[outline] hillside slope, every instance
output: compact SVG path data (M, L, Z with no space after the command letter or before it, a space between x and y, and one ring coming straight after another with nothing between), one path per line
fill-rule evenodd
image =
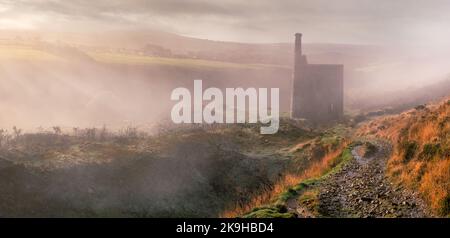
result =
M333 136L323 137L320 131L312 131L300 122L287 119L282 119L279 133L274 135L260 135L258 126L250 125L210 126L202 127L162 127L158 135L150 136L134 128L127 128L119 132L96 128L77 129L70 133L57 130L23 134L18 129L11 133L0 129L0 215L8 217L217 217L226 209L237 204L246 204L254 197L271 188L287 173L298 173L304 171L329 150L334 149L343 139ZM297 148L300 143L304 148Z
M388 163L388 175L395 181L408 187L418 191L421 195L437 214L444 216L450 216L450 101L447 100L439 104L435 104L426 106L422 105L398 115L394 116L379 118L361 127L359 131L359 136L373 136L390 140L394 146L394 151Z
M450 99L438 104L422 105L398 115L376 118L356 127L352 137L353 142L339 154L335 154L324 162L325 167L318 173L300 179L286 187L272 199L246 210L247 212L231 215L249 217L385 217L449 217L450 191L450 147L449 143L450 127Z

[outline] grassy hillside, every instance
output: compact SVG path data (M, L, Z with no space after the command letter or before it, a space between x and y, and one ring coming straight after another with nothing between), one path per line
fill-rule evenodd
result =
M225 62L194 59L172 58L162 57L142 56L129 54L111 53L89 53L88 51L88 55L98 62L107 63L127 64L136 65L146 65L167 66L171 66L193 68L216 68L221 69L225 68L234 69L256 69L266 67L275 67L286 68L282 66L273 65L253 64L241 64Z
M301 194L299 201L303 202L307 201L308 203L313 201L317 195L314 190L306 190L311 186L325 179L331 175L339 171L345 163L352 159L350 148L346 148L346 143L342 143L339 147L329 152L322 158L318 161L314 163L306 170L298 175L289 175L288 178L278 184L277 191L272 193L272 197L263 203L262 202L252 205L258 205L249 210L242 210L240 214L234 213L227 213L226 216L233 217L237 215L240 215L245 218L293 218L296 216L287 210L288 202L291 199Z
M56 61L60 61L64 59L48 52L43 51L30 46L20 45L0 45L0 60L28 60L33 61L33 60Z
M222 213L222 217L234 217L263 218L271 217L288 218L294 217L294 214L286 211L286 203L291 197L296 196L298 192L311 183L313 183L333 172L333 168L339 167L339 164L347 159L346 147L350 134L350 129L338 124L337 126L324 130L313 139L291 145L282 150L285 155L290 158L290 169L286 170L282 176L271 186L250 195L250 199L245 203L237 203Z
M198 69L251 69L274 68L288 69L289 67L281 65L267 64L234 63L215 60L196 59L186 58L175 58L152 56L148 56L128 53L112 52L101 52L86 50L82 50L70 47L43 47L38 45L16 44L0 44L0 60L14 60L37 61L67 61L76 59L81 60L80 56L84 54L84 60L93 60L100 63L112 64L133 65L165 66Z
M424 106L418 106L414 109L395 116L386 117L380 118L364 126L360 130L360 135L368 136L375 136L388 139L394 144L394 152L388 163L388 173L393 180L418 191L434 210L437 213L442 216L450 216L450 105L450 101L445 101L439 104Z
M281 180L286 180L285 174L297 174L306 170L330 151L338 148L343 138L319 131L311 131L300 122L283 119L279 133L272 135L260 135L258 125L242 125L203 127L163 127L158 135L150 136L142 133L133 128L126 128L119 132L113 132L100 128L77 129L72 132L62 132L56 127L53 131L24 134L18 129L9 132L2 130L0 136L0 171L2 175L0 182L0 213L5 216L48 217L59 216L70 217L214 217L222 214L224 210L238 204L250 204L252 199L276 188Z

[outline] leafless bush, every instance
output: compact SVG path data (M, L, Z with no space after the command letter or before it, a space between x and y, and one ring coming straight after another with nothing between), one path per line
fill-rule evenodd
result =
M134 127L129 126L124 129L123 134L125 137L132 138L137 138L138 132L137 128L135 127Z
M89 139L90 140L95 140L96 133L96 129L95 127L93 128L89 128L85 129L85 138Z
M73 135L76 137L80 136L79 135L79 128L77 127L73 127Z
M99 134L100 140L104 141L105 140L108 138L108 132L106 126L107 125L103 125L102 129L101 129Z
M58 126L54 126L53 128L54 134L59 135L61 135L62 132L60 127Z
M11 138L11 135L8 134L7 130L4 129L0 129L0 147L2 147L8 144Z
M15 139L16 139L20 137L22 133L22 129L20 129L15 126L13 126L13 131Z

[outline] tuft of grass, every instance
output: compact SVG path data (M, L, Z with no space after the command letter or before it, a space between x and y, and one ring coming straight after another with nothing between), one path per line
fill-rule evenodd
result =
M441 201L439 213L443 216L450 216L450 194L448 195Z
M298 203L307 208L310 212L316 216L320 215L319 214L319 190L314 188L304 192L297 200Z
M369 142L365 142L364 145L365 150L364 155L365 157L369 157L373 155L378 151L377 147L373 144Z
M284 208L280 208L280 206L270 206L266 207L262 207L255 209L251 212L243 216L243 218L294 218L297 216L293 213L289 212L285 212Z
M402 147L404 156L403 157L403 162L408 162L413 159L415 155L418 148L418 146L417 142L413 141L405 141L404 143L403 141Z
M422 151L419 156L420 159L425 160L429 160L433 158L437 155L441 154L441 146L439 143L435 144L431 143L428 143L424 145Z

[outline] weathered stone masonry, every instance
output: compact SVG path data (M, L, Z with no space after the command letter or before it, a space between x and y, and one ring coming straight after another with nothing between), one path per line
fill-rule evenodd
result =
M343 65L319 64L308 64L306 56L302 52L302 34L298 33L295 36L295 58L293 80L293 92L291 106L291 116L294 118L303 118L316 123L322 123L340 120L343 115Z

